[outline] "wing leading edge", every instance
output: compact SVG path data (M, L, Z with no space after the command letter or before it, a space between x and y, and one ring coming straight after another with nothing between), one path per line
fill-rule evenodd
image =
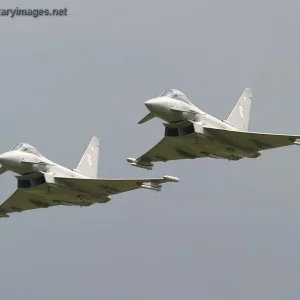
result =
M153 147L148 151L136 159L132 158L127 158L127 161L133 166L146 169L148 170L152 170L154 165L153 162L165 162L174 160L191 159L201 158L208 157L208 155L200 152L190 139L185 139L185 137L180 138L175 140L168 137L164 137Z

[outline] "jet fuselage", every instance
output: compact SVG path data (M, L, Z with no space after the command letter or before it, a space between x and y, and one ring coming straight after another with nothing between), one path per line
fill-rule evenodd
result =
M69 169L65 167L55 163L43 156L16 150L14 151L10 151L0 154L0 162L3 168L19 175L24 175L32 173L41 171L46 173L50 173L54 176L57 175L67 177L87 178L87 177L79 173L75 170Z
M84 206L89 205L95 202L101 202L109 200L110 198L97 197L86 191L77 191L74 187L59 183L59 181L50 183L44 181L44 175L38 176L39 172L43 172L45 174L51 174L51 176L57 176L71 178L89 178L73 169L70 169L55 163L43 156L17 150L6 152L0 155L0 162L5 171L10 171L26 178L26 175L34 177L29 180L24 179L19 179L19 188L24 188L28 193L40 195L50 199L55 198L53 201L66 205L75 205ZM30 181L30 187L28 190L28 180Z
M149 100L145 102L145 105L150 112L155 116L169 123L177 123L186 120L197 122L199 122L199 125L204 126L208 125L209 126L220 128L228 130L236 130L236 128L231 125L208 114L192 104L187 103L178 99L174 99L169 97L158 97Z

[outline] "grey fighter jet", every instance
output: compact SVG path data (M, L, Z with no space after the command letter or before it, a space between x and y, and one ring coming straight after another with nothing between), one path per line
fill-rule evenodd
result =
M260 151L291 145L300 145L299 140L300 136L294 135L273 134L253 132L248 131L248 128L252 97L252 89L246 88L229 116L226 120L220 120L201 110L196 106L180 91L173 89L168 90L157 97L146 101L145 105L150 112L137 124L144 123L156 117L164 120L165 132L163 139L159 142L151 149L137 159L129 158L126 160L133 166L151 170L154 166L153 162L165 162L173 160L202 158L206 157L236 161L245 158L256 158L261 155Z
M4 202L0 206L0 217L9 217L9 213L18 212L40 208L46 208L59 205L89 206L96 203L105 203L111 200L111 195L127 192L128 191L142 188L156 191L160 191L162 187L162 183L169 182L179 182L178 178L170 176L165 176L161 178L145 179L141 178L137 179L97 179L98 167L99 141L97 137L93 137L82 157L76 169L69 169L58 164L46 158L34 147L26 143L20 143L7 152L0 154L0 164L1 162L0 174L7 171L11 171L17 174L18 189Z

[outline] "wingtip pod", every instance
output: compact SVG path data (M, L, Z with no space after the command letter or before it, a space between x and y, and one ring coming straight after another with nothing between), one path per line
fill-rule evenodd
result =
M178 177L171 176L167 175L163 176L163 178L169 182L179 182L180 181Z
M136 159L132 158L127 158L127 160L126 158L127 162L132 163L136 162Z

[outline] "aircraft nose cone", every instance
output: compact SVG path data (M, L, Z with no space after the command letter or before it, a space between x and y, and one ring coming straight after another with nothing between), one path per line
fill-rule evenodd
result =
M0 163L3 165L7 164L11 159L10 155L8 154L10 153L3 153L1 154L0 155Z
M151 99L145 102L145 106L149 109L151 109L154 105L155 107L155 99Z
M154 98L155 99L151 99L145 102L145 106L151 111L159 110L162 106L162 103L160 99Z

